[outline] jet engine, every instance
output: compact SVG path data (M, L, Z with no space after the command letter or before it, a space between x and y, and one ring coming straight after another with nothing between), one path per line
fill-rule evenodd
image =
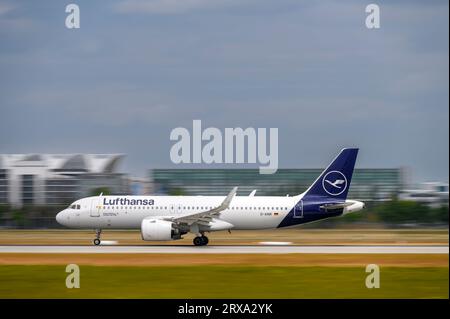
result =
M185 233L181 232L179 229L175 228L172 222L159 219L144 219L141 224L141 235L143 240L148 241L164 241L181 239L181 235Z

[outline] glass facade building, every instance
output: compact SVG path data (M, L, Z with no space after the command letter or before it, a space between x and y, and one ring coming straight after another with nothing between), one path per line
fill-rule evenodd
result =
M235 186L239 186L238 195L247 195L253 190L257 190L256 195L265 196L273 195L282 196L288 194L292 196L302 193L308 188L324 169L280 169L274 174L269 175L259 174L259 169L155 169L150 171L150 179L154 184L155 193L166 194L195 195L225 195ZM405 183L405 171L401 168L389 168L387 169L355 169L350 187L349 198L365 201L373 201L388 200L402 189Z
M30 205L34 203L34 184L33 186L34 180L34 176L32 175L26 174L28 175L23 175L21 176L22 180L21 179L22 185L22 200L24 205Z
M8 184L8 175L7 177L8 170L6 169L0 169L0 204L7 204L8 202L9 193Z

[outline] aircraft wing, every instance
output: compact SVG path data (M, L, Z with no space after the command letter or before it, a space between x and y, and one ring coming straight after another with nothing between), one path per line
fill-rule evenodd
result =
M209 210L197 213L187 214L181 216L177 216L171 219L172 221L180 223L184 223L190 225L194 223L205 224L209 223L212 219L222 211L228 209L229 206L237 191L238 187L234 187L221 204L221 205Z

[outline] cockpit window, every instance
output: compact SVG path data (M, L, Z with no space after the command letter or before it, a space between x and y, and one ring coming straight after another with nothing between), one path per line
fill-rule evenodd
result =
M76 205L73 205L69 206L69 208L74 209L76 208Z
M76 205L76 209L79 210L80 209L80 205L78 205L80 204Z

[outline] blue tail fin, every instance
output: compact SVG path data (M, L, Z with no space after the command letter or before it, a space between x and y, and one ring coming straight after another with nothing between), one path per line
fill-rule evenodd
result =
M322 173L310 187L306 192L303 198L305 199L310 198L316 198L318 197L332 199L338 201L344 201L347 197L358 152L358 148L347 148L342 150L339 154L333 161Z

